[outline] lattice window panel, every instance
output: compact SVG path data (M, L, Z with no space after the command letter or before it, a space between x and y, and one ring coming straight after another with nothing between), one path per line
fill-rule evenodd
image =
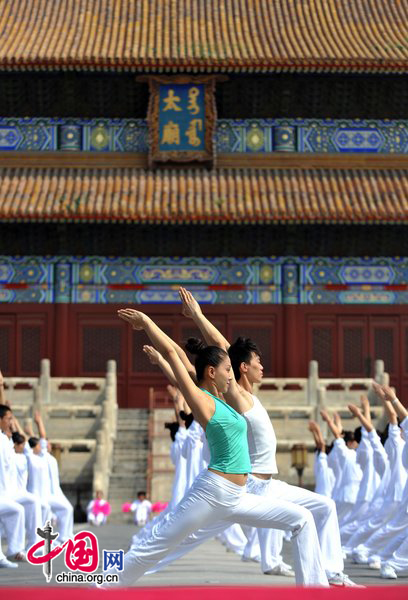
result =
M405 330L405 373L408 373L408 327L406 327Z
M374 331L374 360L383 360L386 373L387 372L394 372L394 331L390 328L376 328Z
M343 368L346 373L359 374L363 374L364 367L363 346L363 329L360 327L345 327L343 335Z
M313 327L312 332L312 359L318 361L319 375L330 374L333 372L333 335L331 327Z
M0 327L0 369L4 372L9 371L10 363L10 358L9 354L10 350L10 329L7 327Z
M254 341L258 346L262 354L262 361L265 376L274 376L273 351L272 349L273 345L273 341L272 337L273 331L272 327L262 326L248 326L244 324L242 325L237 325L232 327L232 333L230 341L232 343L239 337L247 337Z
M96 325L84 326L82 332L83 338L82 357L82 368L85 373L106 373L107 361L112 359L116 361L118 371L122 370L122 355L121 351L122 345L122 331L120 327Z
M21 333L21 371L24 373L38 373L40 369L41 351L41 326L27 326L22 326Z
M132 368L133 372L142 373L153 373L157 374L162 372L157 365L152 365L143 351L143 345L153 345L144 331L132 331ZM167 326L163 326L158 323L159 327L170 337L173 338L173 331L171 327Z

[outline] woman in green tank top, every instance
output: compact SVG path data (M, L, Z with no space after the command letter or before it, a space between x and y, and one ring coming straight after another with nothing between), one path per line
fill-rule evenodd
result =
M147 315L132 309L118 310L118 316L131 324L134 329L145 331L154 346L169 363L179 387L197 420L206 432L211 455L209 469L202 472L176 507L144 538L125 555L123 572L118 573L120 584L129 586L179 545L189 534L223 520L228 522L257 527L275 528L292 531L293 550L297 583L304 585L327 586L327 579L323 568L319 544L313 518L310 512L299 506L286 511L280 502L246 493L245 484L250 467L246 423L243 417L218 397L222 394L231 399L238 400L240 392L235 380L228 355L224 350L214 346L206 346L196 341L191 341L188 349L196 354L195 368L198 386L194 383L186 366L186 357L179 348ZM104 584L104 588L118 584ZM117 572L114 568L109 573Z

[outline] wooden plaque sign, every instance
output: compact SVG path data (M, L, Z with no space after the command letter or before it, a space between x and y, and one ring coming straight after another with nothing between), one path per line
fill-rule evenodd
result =
M179 75L175 76L148 76L142 79L149 81L150 95L148 115L149 133L149 162L150 166L160 163L181 163L206 162L211 167L214 159L214 135L216 119L215 97L214 96L216 76L196 76Z

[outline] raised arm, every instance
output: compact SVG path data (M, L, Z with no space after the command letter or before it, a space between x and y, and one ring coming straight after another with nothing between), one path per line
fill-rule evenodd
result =
M332 433L335 439L340 439L341 437L341 430L339 426L334 421L326 410L321 410L320 412L321 416L323 419L328 425L328 426Z
M41 414L39 411L35 411L34 416L34 422L36 423L38 430L40 438L45 440L46 438L46 432L44 424L42 419Z
M214 404L209 395L200 390L194 383L186 367L183 363L171 340L148 316L141 312L133 309L122 309L118 311L118 316L132 325L133 329L138 330L144 330L150 339L152 344L169 364L174 374L176 381L199 423L205 428L207 423L214 413Z
M170 365L156 349L148 345L144 345L143 350L151 364L156 365L160 368L168 380L174 387L177 383Z
M325 447L325 442L319 426L315 421L311 420L310 419L308 428L311 433L312 433L315 443L316 446L319 451L325 453L326 448Z
M408 417L408 412L399 400L396 395L394 391L391 387L383 385L382 389L386 403L390 403L396 412L397 415L401 422Z
M385 392L383 388L387 388L386 386L381 386L377 383L373 381L372 387L377 396L381 401L384 407L385 412L388 420L391 425L398 425L397 413L394 408L394 404L389 400L388 402ZM391 388L388 389L392 392ZM389 393L389 397L391 397Z
M204 315L198 302L196 301L191 292L181 287L179 291L180 298L182 302L182 314L186 317L192 319L199 329L205 340L208 345L212 345L220 347L226 351L229 349L230 344L226 339L208 319Z
M367 432L369 432L373 430L373 425L372 427L371 418L369 421L366 416L357 405L350 404L349 403L348 408L353 415L354 416L359 420L361 424Z

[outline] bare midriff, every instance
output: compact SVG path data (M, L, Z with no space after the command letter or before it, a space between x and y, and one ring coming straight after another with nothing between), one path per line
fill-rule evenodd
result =
M266 474L252 473L250 474L260 479L267 480L271 479L272 478L272 474Z
M222 477L223 477L228 480L235 484L240 486L244 486L246 483L248 476L247 474L242 474L224 473L217 470L211 469L207 469L212 472L213 472Z

